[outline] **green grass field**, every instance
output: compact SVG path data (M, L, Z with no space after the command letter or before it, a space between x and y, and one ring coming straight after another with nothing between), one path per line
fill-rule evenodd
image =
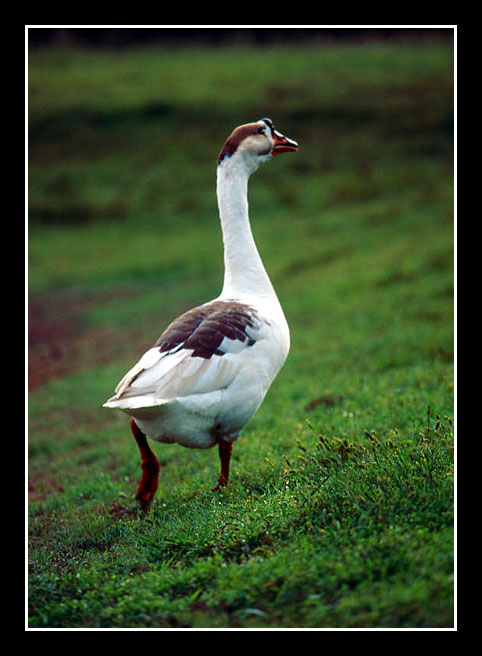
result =
M453 370L453 51L449 43L375 44L253 48L243 47L93 51L32 51L29 66L29 628L447 628L454 627L453 508L454 463L453 454L454 375ZM218 295L222 282L222 245L215 196L215 163L223 141L236 125L266 116L301 145L298 153L281 156L259 170L250 181L250 214L257 243L291 327L292 351L264 403L233 448L231 485L215 494L209 490L218 478L218 450L193 451L174 445L153 444L161 463L160 486L148 517L140 515L133 497L140 472L138 451L125 415L101 408L121 377L177 314Z

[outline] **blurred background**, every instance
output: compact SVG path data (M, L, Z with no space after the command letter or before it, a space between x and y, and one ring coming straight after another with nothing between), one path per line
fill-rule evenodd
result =
M279 130L301 143L299 153L278 159L256 175L250 186L250 210L257 243L295 332L293 361L313 345L305 342L323 331L325 367L341 355L373 360L373 353L363 353L359 344L376 344L376 362L399 363L410 357L452 358L453 166L453 29L432 28L233 29L85 28L28 28L29 270L30 388L79 370L116 362L119 370L156 339L166 322L187 308L218 295L222 281L222 247L215 196L215 162L223 142L236 125L270 116ZM388 322L394 328L385 342L379 327Z

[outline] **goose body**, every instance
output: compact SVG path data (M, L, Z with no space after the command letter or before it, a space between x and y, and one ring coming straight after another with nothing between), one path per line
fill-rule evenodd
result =
M254 242L248 215L247 189L249 177L261 164L281 152L297 150L297 144L276 131L270 118L237 127L226 142L219 156L217 170L217 195L223 238L225 271L222 292L216 299L194 308L175 319L118 384L113 395L103 407L119 409L131 416L131 427L138 442L143 460L146 453L156 459L147 444L146 436L158 442L173 443L192 448L209 448L219 443L222 470L218 486L227 483L232 444L239 436L242 429L259 408L270 386L283 364L289 351L289 329L282 309ZM138 489L138 498L146 511L152 497L144 504ZM155 484L150 480L151 487L157 488L157 473Z

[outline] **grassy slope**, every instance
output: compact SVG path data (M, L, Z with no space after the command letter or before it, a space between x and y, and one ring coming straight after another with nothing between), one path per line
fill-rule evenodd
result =
M449 47L437 45L250 49L35 53L30 60L30 186L29 280L31 317L30 470L30 627L452 627L453 214L452 209L452 55ZM214 195L214 162L223 139L236 124L270 115L281 129L301 143L300 152L279 158L256 173L250 184L250 208L256 239L286 312L292 331L291 355L263 405L234 448L232 486L216 495L208 491L218 472L217 452L187 451L173 445L155 447L163 466L159 493L148 518L137 517L133 495L139 472L138 455L124 418L100 408L123 373L177 313L218 294L222 273L221 242Z

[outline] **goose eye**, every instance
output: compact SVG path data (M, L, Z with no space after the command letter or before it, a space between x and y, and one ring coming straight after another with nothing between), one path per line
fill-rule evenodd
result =
M264 134L264 132L265 128L261 127L259 127L257 131L258 134Z

